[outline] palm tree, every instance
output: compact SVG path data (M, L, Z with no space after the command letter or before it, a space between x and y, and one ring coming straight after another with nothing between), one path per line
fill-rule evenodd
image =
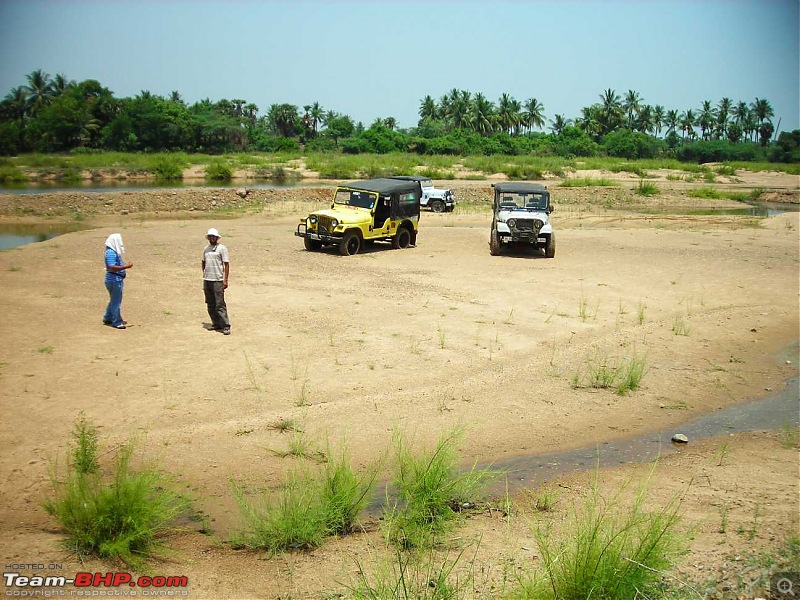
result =
M598 116L598 120L602 128L602 135L611 131L622 125L624 114L620 98L610 87L601 94L602 107Z
M170 95L169 100L174 103L177 104L184 105L185 107L185 103L180 93L176 90L170 93Z
M690 139L694 139L695 133L693 127L696 122L696 118L691 108L681 115L680 122L681 129L683 133L689 135Z
M297 106L286 103L280 105L276 104L271 105L267 116L268 120L273 126L278 133L284 137L289 137L293 135L294 131L295 123L298 117L298 110Z
M470 116L471 93L465 90L458 91L454 89L451 93L451 118L453 127L457 129L463 129L469 127Z
M427 119L436 119L437 115L437 109L436 104L434 100L430 95L426 95L422 100L420 104L419 115L421 121Z
M629 89L622 104L622 108L627 115L627 125L629 129L633 129L635 116L633 115L638 114L641 107L642 99L638 92Z
M649 105L644 105L640 107L635 123L637 130L648 134L652 132L654 128L653 111L652 107Z
M543 126L545 121L544 114L545 107L536 98L532 98L525 101L524 106L525 113L523 113L524 123L530 132L533 127L540 128Z
M26 76L29 83L25 88L29 95L29 106L31 114L36 114L43 107L51 102L53 95L52 83L50 79L50 75L46 73L41 69L37 69Z
M551 122L551 130L555 135L559 135L570 123L570 120L565 118L562 114L556 114Z
M390 116L390 117L385 118L383 121L383 125L387 128L391 130L394 130L397 124L397 123L395 118Z
M732 107L732 102L728 97L723 97L717 105L716 116L716 133L717 137L725 139L726 138L729 125L729 117Z
M75 81L68 80L65 75L61 74L57 74L53 79L51 83L51 87L54 98L55 97L59 96L67 90L75 86L76 85Z
M513 128L519 123L519 103L515 100L507 93L503 93L498 101L497 117L499 127L504 131L510 133Z
M763 124L766 120L771 122L772 117L774 117L774 111L767 99L760 99L756 97L755 103L751 105L752 110L757 118L759 126Z
M602 106L596 103L588 107L582 108L582 117L576 124L585 131L589 135L596 140L601 136L603 127L601 123L602 115ZM561 121L564 121L563 116Z
M660 136L662 126L664 125L666 115L664 107L661 105L656 105L653 109L653 125L656 136Z
M314 102L311 106L309 113L311 118L312 123L312 127L315 134L317 133L319 123L323 120L325 112L319 102Z
M492 102L485 98L482 93L477 93L471 105L471 109L470 120L472 129L481 135L485 135L491 132L493 127L492 125L495 113L495 108Z
M665 120L665 125L667 129L667 134L673 132L677 129L681 122L681 118L677 110L669 110L666 115Z
M701 136L703 140L707 140L714 122L714 114L710 101L703 101L701 110L697 118L697 123L701 129Z
M12 88L2 101L2 107L3 115L8 117L11 120L22 120L26 114L26 110L29 104L28 98L29 94L25 86Z

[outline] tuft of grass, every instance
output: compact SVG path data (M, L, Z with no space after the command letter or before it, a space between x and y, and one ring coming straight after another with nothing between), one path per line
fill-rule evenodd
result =
M462 548L454 557L449 552L440 558L432 549L421 552L405 552L397 549L391 558L380 561L370 574L366 572L361 562L357 561L357 574L353 581L347 588L353 600L452 600L471 597L474 562L474 556L466 576L457 568L462 561L466 548Z
M67 535L66 545L80 556L93 555L103 558L117 559L135 567L141 566L144 560L153 557L160 546L160 539L171 529L176 518L186 511L189 502L171 489L171 481L155 466L146 466L137 470L131 465L135 447L132 442L120 446L114 453L113 466L104 473L98 465L96 428L82 415L76 420L73 432L74 445L64 473L59 471L57 464L51 469L51 493L43 504L44 509L56 518Z
M627 483L609 499L602 497L595 479L585 497L575 502L560 531L553 530L552 524L539 522L531 528L540 550L543 577L537 577L531 573L524 573L519 577L517 589L512 591L508 598L578 599L591 598L625 598L650 597L646 592L655 588L674 557L684 551L683 541L677 530L680 504L676 497L659 510L646 510L645 505L648 479L634 492L632 502L625 497Z
M298 424L292 419L284 419L282 418L277 421L269 425L268 424L268 428L276 430L282 433L288 431L302 431Z
M647 369L645 356L638 357L636 354L624 361L620 369L620 378L617 384L617 393L620 395L625 395L630 391L634 391L639 389L641 381L646 373Z
M645 356L638 356L635 352L632 356L619 359L612 357L605 351L595 346L593 354L587 357L585 364L573 376L571 380L572 386L576 388L587 387L598 389L615 389L617 394L625 396L628 392L638 390L642 380L647 370Z
M690 331L689 327L686 323L682 315L675 315L673 319L672 332L677 336L688 336Z
M265 550L273 554L294 550L307 550L319 546L326 537L349 533L355 530L358 516L370 499L378 472L377 465L371 466L359 473L352 468L346 452L342 450L334 461L329 462L321 472L301 468L290 471L278 491L247 499L241 486L232 481L231 485L234 496L240 508L244 529L232 539L235 545Z
M653 196L657 195L661 192L658 187L655 183L646 181L644 179L640 179L639 183L635 190L637 195L648 196Z
M37 349L38 353L46 355L52 355L54 352L54 347L52 346L44 346Z
M458 428L442 434L433 450L413 452L399 432L393 434L398 469L392 481L397 491L397 499L393 505L387 506L384 518L386 538L401 548L418 548L431 546L444 534L450 530L465 505L469 506L499 473L487 468L479 469L475 466L465 471L458 469L459 457L458 449L464 430Z

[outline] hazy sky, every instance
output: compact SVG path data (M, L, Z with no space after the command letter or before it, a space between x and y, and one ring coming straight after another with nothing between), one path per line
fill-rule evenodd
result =
M522 102L533 97L543 103L548 120L557 113L573 120L608 87L622 96L630 89L638 91L646 103L676 110L699 109L705 99L716 105L722 97L752 103L756 97L770 100L782 131L800 128L799 0L434 0L428 1L212 0L0 0L0 96L26 82L26 75L39 67L52 75L60 72L73 80L96 79L119 97L133 96L144 90L164 96L177 89L187 102L240 98L256 104L264 115L272 103L319 104L369 125L375 118L393 116L401 127L416 126L420 102L426 94L438 100L453 87L482 93L495 103L504 91Z

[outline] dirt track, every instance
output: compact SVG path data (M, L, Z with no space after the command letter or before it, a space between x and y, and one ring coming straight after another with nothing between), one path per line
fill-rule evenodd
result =
M184 190L165 198L189 198L178 219L143 214L157 204L154 193L105 194L102 203L74 195L78 208L101 226L0 254L2 297L0 396L6 423L1 435L0 472L7 481L0 495L6 561L77 563L55 545L60 535L38 505L47 489L47 461L66 445L73 420L80 410L101 427L103 439L113 442L146 433L145 449L195 493L198 512L208 515L213 532L224 538L236 523L236 508L228 488L231 477L253 490L276 486L290 461L270 451L287 449L288 437L269 427L284 418L302 423L305 437L314 444L346 444L359 465L373 460L388 448L395 427L424 445L455 426L467 426L464 460L488 462L507 457L603 443L607 439L666 429L699 413L762 396L797 372L797 360L788 365L781 353L798 339L798 212L756 221L748 217L655 215L636 210L634 194L617 190L553 190L558 246L555 260L522 254L491 258L487 246L489 214L477 207L442 215L423 213L417 248L393 250L381 244L355 257L306 252L292 233L299 216L327 201L326 190L257 193L246 200L251 209L217 218L183 212L209 210L213 192ZM308 558L290 559L298 578L288 583L278 575L287 558L261 564L251 555L229 555L198 534L186 534L178 542L184 556L159 571L188 571L203 597L268 597L294 589L296 597L319 597L326 575L335 575L357 541L333 542ZM797 530L797 451L781 449L773 436L742 435L737 440L726 481L733 483L760 466L751 460L754 453L766 455L764 487L743 485L742 522L761 495L772 497L763 510L764 533L748 543L772 549L783 540L775 532L782 521ZM233 259L227 300L234 334L227 338L206 330L199 266L206 228L218 227ZM121 232L132 268L126 283L123 314L133 327L117 332L99 323L108 296L102 284L102 241L113 231ZM648 368L642 388L626 396L572 385L599 355L614 361L645 356ZM694 462L683 455L663 467L682 474L707 467L708 455ZM678 206L699 202L674 190L644 203ZM16 220L36 214L1 196L0 213ZM487 194L486 187L451 184L461 196ZM261 587L234 578L255 568ZM66 201L47 214L73 214L76 208ZM232 576L221 576L207 557L214 557ZM705 498L694 509L702 519L719 518L701 511ZM486 544L501 555L500 541ZM233 204L233 191L218 193ZM779 480L780 490L766 488Z

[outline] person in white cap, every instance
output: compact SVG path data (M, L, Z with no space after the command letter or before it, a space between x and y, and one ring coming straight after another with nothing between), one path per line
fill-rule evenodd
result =
M212 322L211 330L220 331L225 335L230 335L230 323L224 296L224 292L228 285L230 266L228 251L225 245L218 243L221 237L217 229L212 228L208 230L206 237L209 243L203 251L202 265L205 301L207 305L207 310Z

